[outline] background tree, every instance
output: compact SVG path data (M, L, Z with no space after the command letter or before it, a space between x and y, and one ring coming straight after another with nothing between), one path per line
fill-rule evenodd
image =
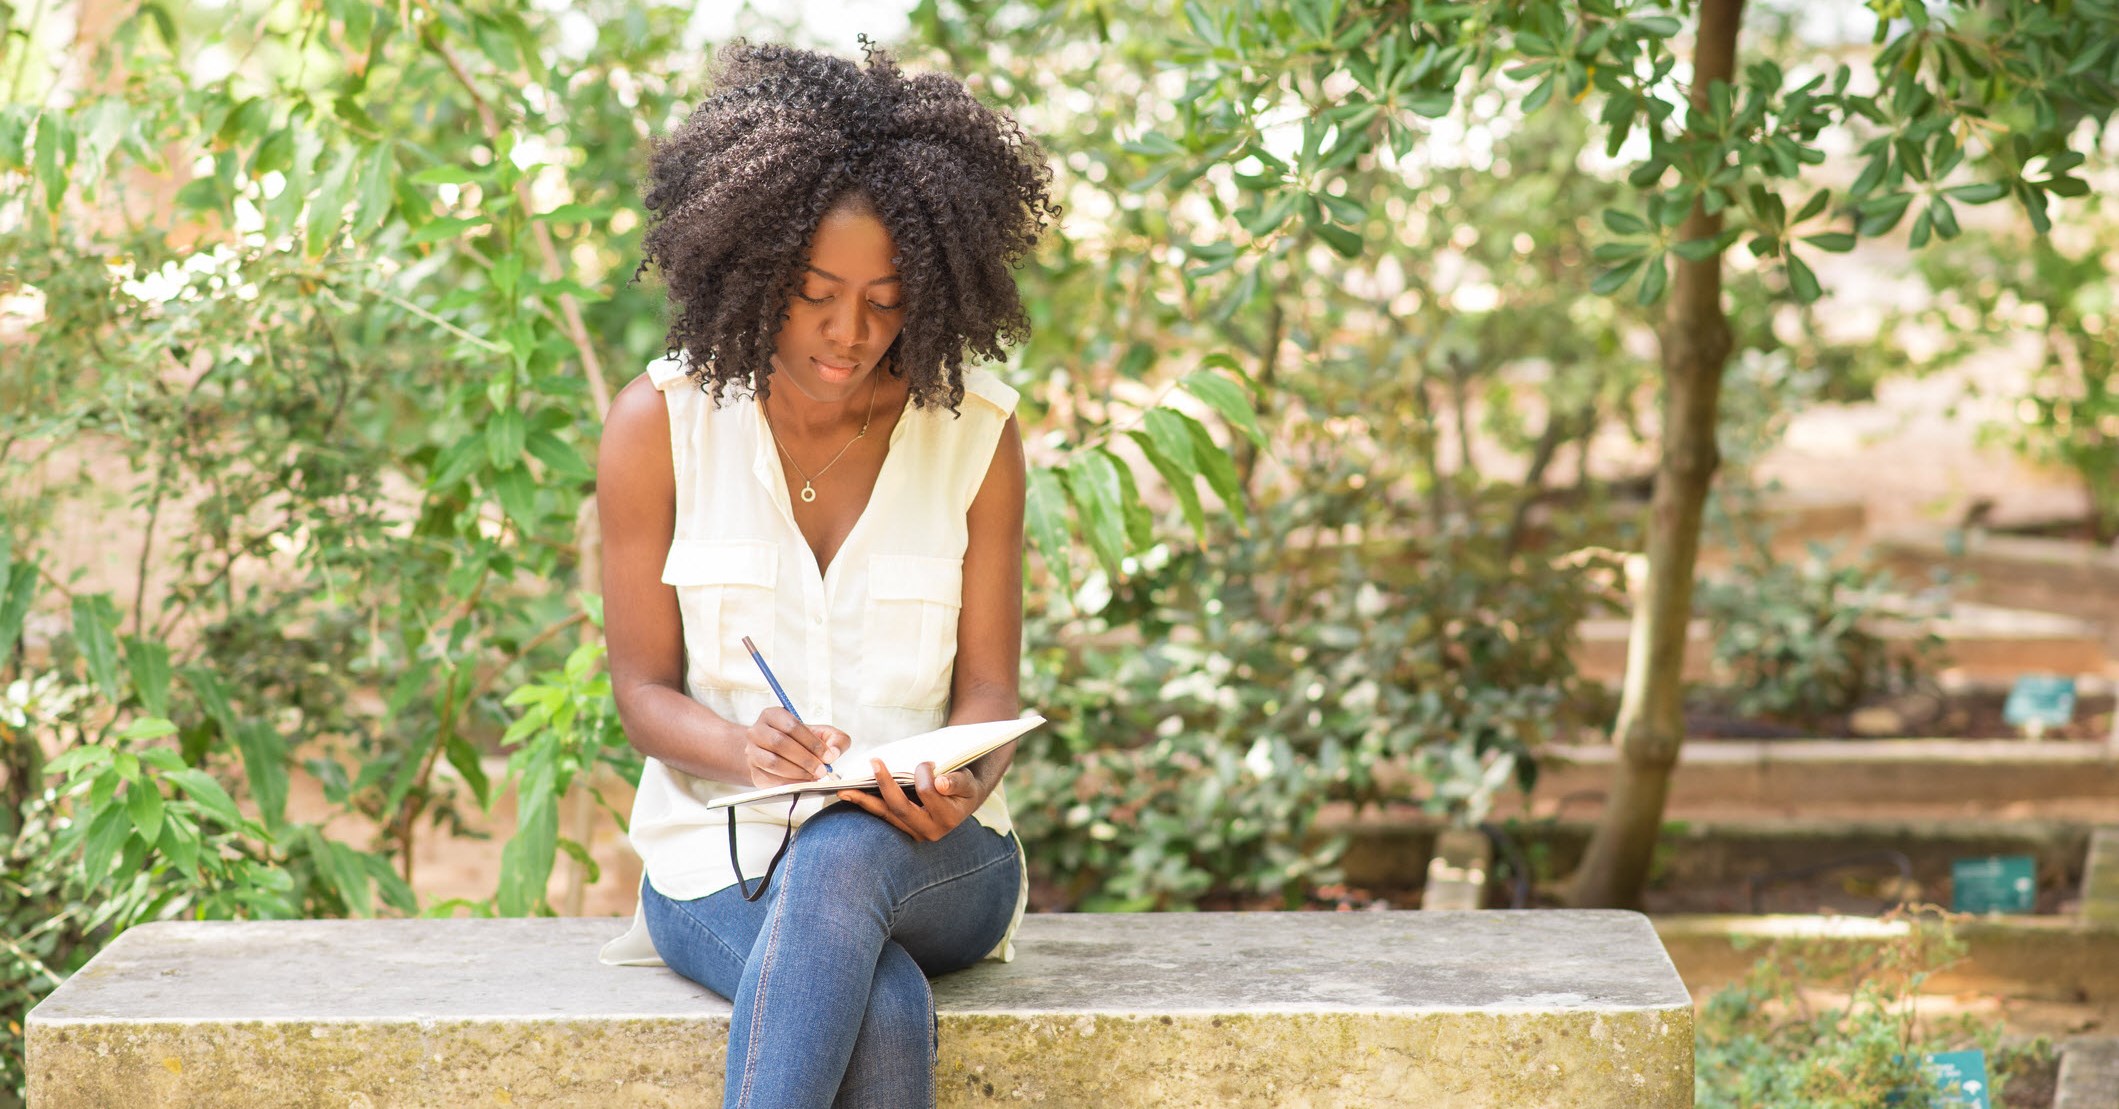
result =
M1777 270L1794 300L1812 302L1824 292L1805 252L1841 252L1910 221L1909 246L1957 235L1956 207L2011 199L2043 234L2051 198L2081 196L2088 186L2074 174L2112 112L2119 75L2119 8L2106 1L2051 5L2022 0L1933 6L1874 0L1875 46L1860 68L1822 55L1783 64L1739 58L1747 34L1742 0L1670 4L1548 0L1499 8L1354 0L1186 4L1187 30L1175 51L1187 80L1180 125L1166 130L1153 172L1201 178L1226 165L1260 217L1299 215L1308 229L1352 254L1372 249L1382 231L1366 210L1336 202L1366 165L1403 158L1482 89L1498 89L1530 111L1580 112L1595 119L1606 157L1627 163L1632 200L1604 211L1598 289L1660 307L1660 454L1646 536L1646 573L1636 585L1629 667L1614 732L1622 752L1609 800L1572 890L1577 905L1633 905L1642 890L1683 732L1681 670L1703 508L1716 466L1720 383L1734 345L1723 281L1729 252L1738 246ZM1274 241L1239 242L1239 284L1271 270ZM1856 149L1861 171L1844 186L1819 176L1833 148ZM1269 137L1292 121L1303 140L1290 158Z

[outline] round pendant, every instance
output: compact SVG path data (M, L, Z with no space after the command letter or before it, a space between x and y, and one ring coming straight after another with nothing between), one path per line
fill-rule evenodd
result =
M813 487L806 483L800 493L801 499L806 503L813 502L816 498L816 494Z

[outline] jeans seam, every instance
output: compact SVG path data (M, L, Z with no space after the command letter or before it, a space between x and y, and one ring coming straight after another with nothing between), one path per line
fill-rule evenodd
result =
M760 997L765 991L776 950L781 921L785 915L777 910L785 903L786 885L794 868L792 855L795 848L790 848L788 871L782 873L781 895L772 912L764 951L760 957L758 985L753 991L751 1021L744 1061L744 1076L737 1103L739 1108L750 1105L762 1037L762 1007Z

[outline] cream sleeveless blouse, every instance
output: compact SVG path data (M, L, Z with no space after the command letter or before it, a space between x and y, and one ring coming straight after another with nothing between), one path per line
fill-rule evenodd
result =
M865 766L865 749L943 725L950 697L970 504L984 479L1018 394L986 370L966 369L960 415L907 405L896 425L870 501L824 574L794 521L780 457L755 399L731 399L718 408L685 373L684 354L651 362L646 371L668 404L677 502L674 535L661 580L675 588L680 603L687 694L728 720L747 724L778 701L740 642L751 636L803 720L842 728L854 744L838 763ZM725 813L704 808L710 798L754 787L700 779L649 757L639 783L627 837L643 862L643 880L671 899L695 899L733 884ZM746 878L762 876L788 825L788 806L780 803L737 807L737 851ZM629 931L603 946L599 961L612 965L661 965L638 905ZM997 835L1012 829L1003 788L998 786L971 817ZM1008 960L1027 898L1027 869L1004 938L987 957ZM793 809L796 827L831 801L812 796Z

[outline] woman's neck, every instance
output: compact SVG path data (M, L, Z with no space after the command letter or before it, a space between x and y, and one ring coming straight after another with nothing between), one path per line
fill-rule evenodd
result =
M877 414L884 413L897 390L883 388L897 383L883 380L885 375L880 367L872 372L874 379L865 388L857 388L842 401L819 401L805 394L799 387L783 381L763 401L774 427L783 435L803 441L836 441L855 434Z

